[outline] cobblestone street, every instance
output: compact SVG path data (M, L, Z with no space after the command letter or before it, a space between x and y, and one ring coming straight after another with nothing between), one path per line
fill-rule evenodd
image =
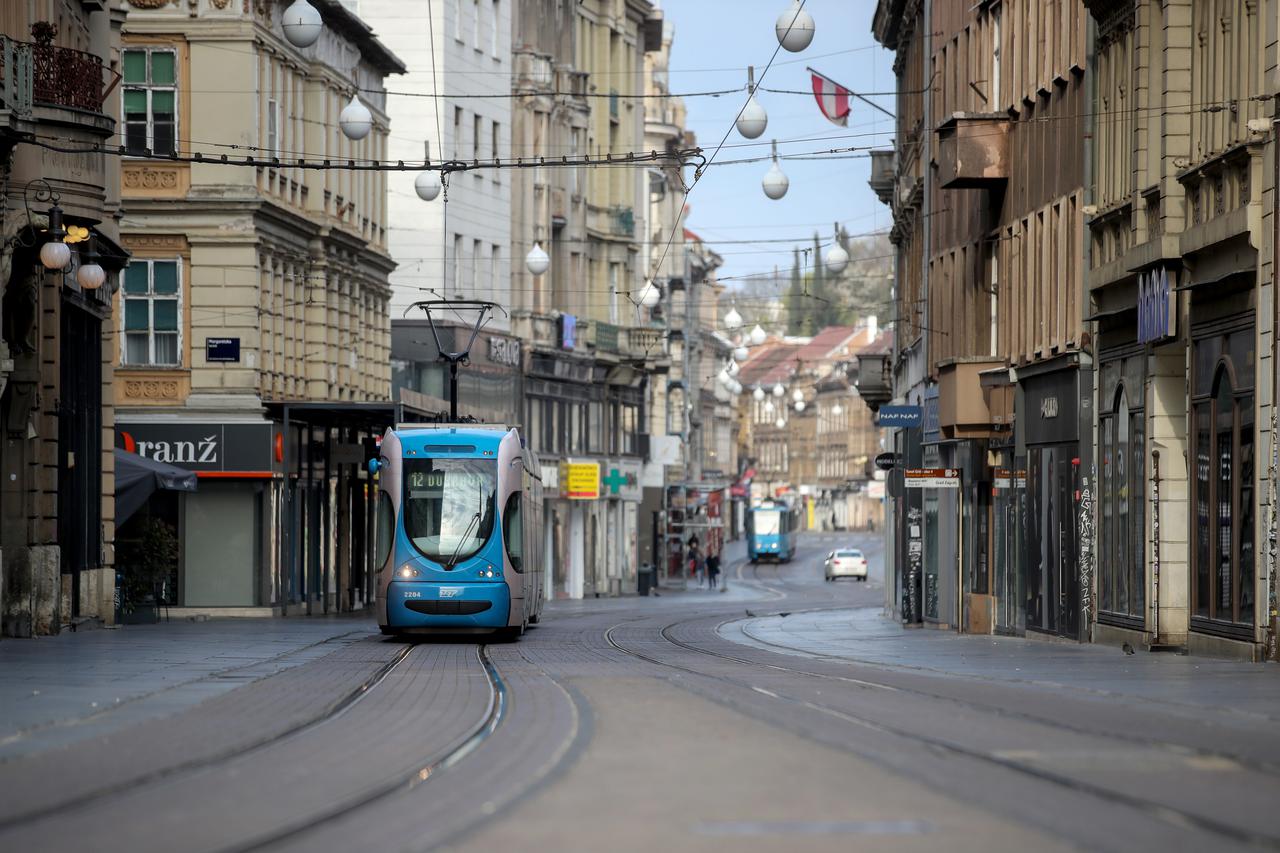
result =
M434 641L409 645L383 638L360 620L221 620L165 623L1 645L0 844L6 849L95 850L273 850L446 849L697 850L992 849L1243 849L1280 844L1280 819L1265 804L1277 790L1280 746L1274 710L1280 694L1273 667L1042 641L902 630L880 617L880 545L871 537L808 534L793 564L753 566L729 552L727 591L664 590L661 597L560 601L517 643ZM838 541L851 541L871 556L870 582L822 584L822 557Z

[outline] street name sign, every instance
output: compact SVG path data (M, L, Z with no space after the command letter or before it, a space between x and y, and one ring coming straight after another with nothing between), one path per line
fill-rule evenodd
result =
M961 488L961 471L957 469L932 469L905 469L904 474L904 484L906 489L940 488Z

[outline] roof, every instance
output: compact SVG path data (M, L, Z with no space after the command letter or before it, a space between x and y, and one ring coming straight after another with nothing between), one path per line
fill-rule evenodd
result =
M859 331L855 326L832 326L820 330L807 344L800 348L798 356L804 362L827 360L840 355L850 354L838 352L846 347Z
M801 345L778 342L771 342L761 346L742 364L737 378L744 386L763 385L770 385L787 380L795 372L797 352L801 349Z
M854 353L859 355L864 354L868 355L875 354L892 354L894 345L894 338L892 330L886 330L881 332L872 342L856 349Z
M405 74L408 70L406 65L377 38L371 27L338 0L311 0L313 4L321 14L324 21L349 38L359 46L364 59L383 74Z

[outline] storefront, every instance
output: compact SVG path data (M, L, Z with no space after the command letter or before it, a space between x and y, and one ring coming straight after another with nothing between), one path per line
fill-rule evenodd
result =
M122 419L116 423L116 447L129 453L196 472L200 482L198 491L182 495L175 518L179 547L178 566L166 593L167 602L179 607L206 608L239 608L270 607L277 599L270 566L274 565L271 544L281 494L282 450L278 425L262 420L214 422L178 420ZM121 529L121 539L129 537L127 525Z
M1087 639L1093 585L1094 507L1095 490L1087 456L1082 456L1080 437L1082 428L1090 428L1092 407L1080 397L1081 370L1078 355L1074 353L1018 370L1022 392L1017 421L1018 442L1026 451L1026 532L1024 546L1023 581L1025 629L1077 639Z

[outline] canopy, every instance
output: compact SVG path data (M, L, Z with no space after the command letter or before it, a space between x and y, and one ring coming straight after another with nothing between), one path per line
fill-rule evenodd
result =
M194 492L197 488L197 477L195 473L175 466L160 462L117 448L115 452L115 467L116 525L122 524L142 507L153 492L159 489Z

